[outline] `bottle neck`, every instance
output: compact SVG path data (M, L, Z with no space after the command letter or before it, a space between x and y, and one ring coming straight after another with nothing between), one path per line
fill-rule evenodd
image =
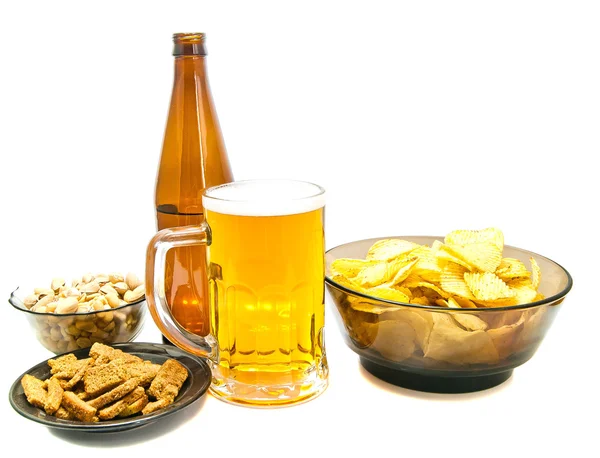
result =
M195 55L193 56L178 56L174 58L175 72L175 76L176 80L181 77L192 77L205 79L206 75L206 60L205 56L199 56Z
M175 39L174 43L173 52L173 56L177 57L182 56L206 56L207 54L205 45L204 38L199 35L195 35L191 34L188 39Z

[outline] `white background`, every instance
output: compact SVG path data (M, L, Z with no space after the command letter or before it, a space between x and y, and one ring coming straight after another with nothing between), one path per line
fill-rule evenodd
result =
M576 283L546 340L535 357L498 388L471 395L422 394L381 383L360 369L357 357L343 344L328 303L326 340L331 372L329 390L312 402L287 409L259 410L226 405L209 396L175 417L137 431L105 436L75 435L56 432L22 418L7 403L8 388L21 372L52 355L36 342L24 317L6 303L0 309L5 354L1 358L0 412L2 448L20 453L60 450L60 456L156 456L166 454L210 456L510 456L542 455L597 456L598 394L598 154L600 150L600 10L598 2L571 1L267 2L170 2L64 2L4 1L0 7L0 157L2 213L1 294L7 298L10 290L30 279L104 270L144 270L145 246L155 230L153 191L173 78L172 32L207 32L209 77L235 178L296 178L320 183L328 190L327 247L362 238L392 235L442 235L455 228L502 227L507 243L541 253L566 266ZM139 340L159 341L159 333L149 318Z

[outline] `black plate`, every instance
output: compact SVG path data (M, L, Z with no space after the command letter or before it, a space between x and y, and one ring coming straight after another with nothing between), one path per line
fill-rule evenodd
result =
M176 412L188 406L202 396L207 390L211 381L211 371L206 361L189 354L174 346L150 343L119 343L110 346L155 363L161 364L168 359L175 359L188 369L188 377L174 402L165 408L149 414L92 423L64 420L46 414L43 409L38 408L29 404L24 394L20 381L25 374L29 374L43 380L50 377L50 369L47 360L31 368L17 378L10 389L9 398L10 403L15 410L24 417L53 428L91 432L108 432L123 431L147 425ZM87 358L89 354L89 348L71 352L78 358Z

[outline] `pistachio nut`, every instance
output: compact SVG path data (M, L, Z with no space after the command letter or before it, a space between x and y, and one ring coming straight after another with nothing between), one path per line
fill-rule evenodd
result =
M124 295L124 300L131 303L136 301L142 298L145 294L145 288L144 284L140 284L140 285L136 287L133 291L127 291Z
M54 278L51 283L51 288L54 292L58 292L60 288L64 286L65 285L65 281L63 278L57 277L58 278Z
M84 285L79 288L80 291L84 293L97 293L100 289L100 284L95 280L93 280L93 281Z
M121 274L117 273L110 273L108 277L109 277L109 279L110 283L115 284L120 282L124 282L124 278Z
M55 308L55 313L61 314L70 313L77 313L79 305L77 298L70 296L72 297L63 298L59 299L58 303Z
M31 294L27 296L26 296L23 301L24 306L28 309L30 309L38 302L39 296L36 294Z
M126 282L122 281L114 284L113 283L113 287L117 292L118 294L123 295L124 295L129 288Z
M100 288L100 292L106 295L107 294L114 294L118 295L119 294L111 284L105 284Z
M128 273L127 273L125 281L131 291L138 287L141 283L141 282L137 276L134 273L130 272Z

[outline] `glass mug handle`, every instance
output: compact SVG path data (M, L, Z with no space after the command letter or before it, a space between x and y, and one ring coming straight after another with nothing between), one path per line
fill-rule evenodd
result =
M211 336L202 337L188 331L180 325L173 317L166 299L164 281L166 257L168 251L173 248L196 245L210 245L211 239L211 233L208 223L204 222L198 226L185 226L166 229L157 232L148 245L146 261L146 300L153 319L163 334L177 346L190 353L203 357L211 357L216 349L216 343Z

